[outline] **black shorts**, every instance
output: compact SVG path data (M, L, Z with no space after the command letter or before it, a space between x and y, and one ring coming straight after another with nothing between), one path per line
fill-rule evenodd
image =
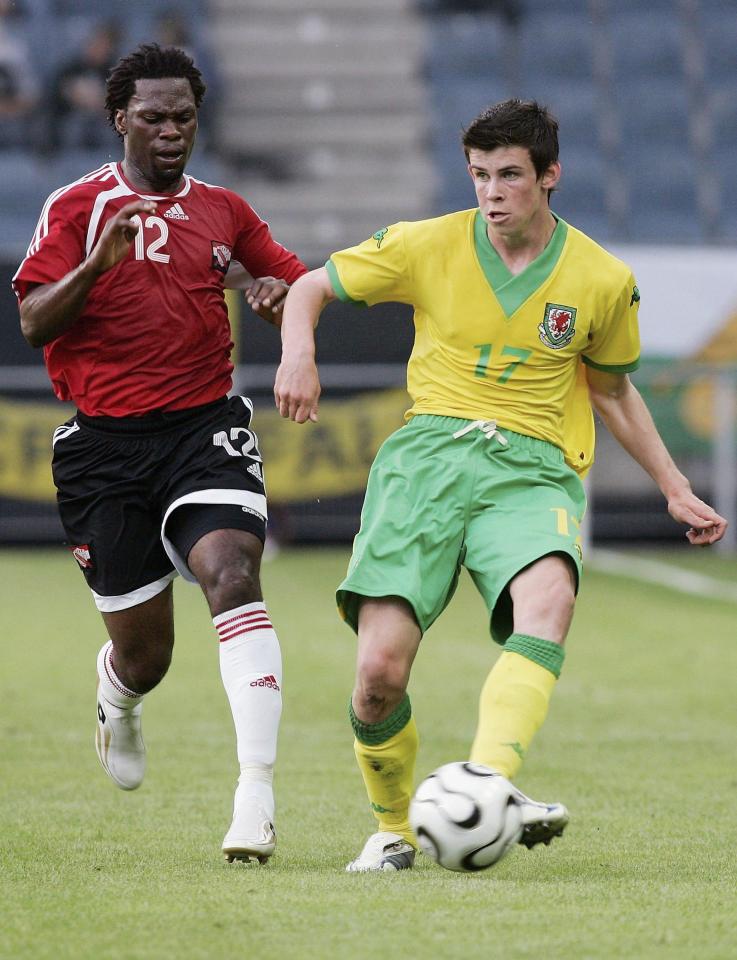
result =
M257 437L250 428L253 406L248 398L234 397L183 411L154 413L130 418L89 417L80 413L55 430L52 468L61 519L71 547L101 612L110 612L134 606L160 593L178 573L194 582L185 557L196 539L207 531L227 527L243 529L264 540L268 513Z

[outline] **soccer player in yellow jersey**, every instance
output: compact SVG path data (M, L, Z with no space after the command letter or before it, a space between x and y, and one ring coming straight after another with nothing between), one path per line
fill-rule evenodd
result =
M638 288L628 267L550 211L549 199L559 180L557 121L536 103L511 100L492 106L466 129L462 143L479 207L426 221L388 226L360 245L334 254L325 266L298 279L288 295L283 318L283 353L274 388L280 414L301 423L317 419L319 386L313 331L324 305L336 298L369 304L397 300L414 306L415 340L408 367L408 388L412 401L407 423L385 441L374 462L348 574L338 591L339 611L358 636L357 676L350 709L357 758L379 826L348 871L393 870L412 867L416 843L407 819L418 740L406 687L421 637L450 601L463 564L487 603L492 637L504 647L482 689L471 759L512 779L543 720L561 667L581 572L580 525L586 505L581 478L592 462L594 442L592 406L621 445L651 476L664 495L671 517L689 527L686 535L691 544L708 545L722 538L727 522L696 496L668 453L641 398L627 375L639 365ZM520 792L524 829L520 842L530 847L560 834L569 820L564 805L534 802Z

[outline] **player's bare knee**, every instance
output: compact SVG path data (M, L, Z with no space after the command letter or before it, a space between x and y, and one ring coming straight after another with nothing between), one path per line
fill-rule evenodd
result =
M258 570L249 563L239 563L226 565L209 571L199 581L214 616L242 605L263 600Z
M209 604L213 616L245 604L262 601L260 578L260 563L263 545L255 535L243 531L222 529L212 531L197 542L188 554L188 565L200 584Z
M386 648L364 650L358 662L356 688L355 695L366 711L375 714L389 714L405 695L408 676L408 667L396 653Z

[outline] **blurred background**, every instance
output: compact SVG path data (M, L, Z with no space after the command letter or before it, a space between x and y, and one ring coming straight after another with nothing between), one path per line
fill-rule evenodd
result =
M511 96L534 97L548 106L559 120L563 179L553 210L630 263L641 289L642 369L633 376L674 456L700 494L733 520L724 551L735 550L737 490L735 395L737 337L737 0L371 0L209 0L109 0L103 12L94 0L0 0L0 542L62 542L49 470L51 431L72 413L53 399L39 352L30 349L19 334L17 307L10 285L47 194L122 153L103 111L105 76L118 57L144 40L181 46L193 55L209 86L190 174L239 191L270 224L275 237L316 267L334 250L359 242L390 222L427 217L475 205L460 146L460 130L489 103ZM280 542L346 542L355 534L367 469L380 442L403 421L405 364L412 344L411 313L391 304L365 311L335 303L326 311L318 332L323 398L320 424L302 427L279 420L270 395L279 354L279 333L255 317L237 294L229 300L238 363L235 389L254 398L270 499L273 537ZM684 534L668 517L658 490L599 427L596 465L591 476L589 534L595 543L664 543Z

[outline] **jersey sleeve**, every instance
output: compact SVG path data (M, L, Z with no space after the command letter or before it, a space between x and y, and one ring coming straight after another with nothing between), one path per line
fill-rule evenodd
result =
M411 271L406 251L407 247L405 240L406 224L400 223L379 230L368 239L359 245L334 253L325 265L335 294L340 300L369 306L376 303L390 301L411 303Z
M12 281L13 288L20 302L24 299L30 284L43 284L56 282L78 266L86 257L85 246L89 204L78 191L71 190L58 196L52 194L46 201L26 255Z
M237 215L240 226L233 251L233 257L245 267L252 277L272 276L292 284L296 279L307 271L306 266L295 254L276 241L272 236L268 226L248 204L239 197L233 195L237 208Z
M612 306L599 323L595 321L592 327L589 343L582 356L583 362L592 368L611 373L630 373L639 367L640 345L638 314L640 294L631 272L627 281Z

